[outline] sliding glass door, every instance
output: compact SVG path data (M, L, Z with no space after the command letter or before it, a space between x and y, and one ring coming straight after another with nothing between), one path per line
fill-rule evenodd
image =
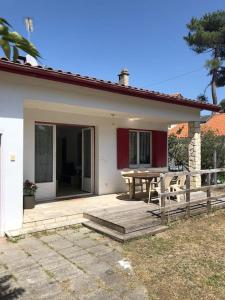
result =
M65 148L64 151L67 151L69 155L64 164L64 168L59 169L59 165L62 160L61 156L56 159L56 125L35 123L35 181L38 186L36 197L37 200L49 200L54 199L58 196L61 197L68 196L67 192L57 195L56 193L59 177L62 182L62 178L67 184L67 188L74 187L78 180L80 180L80 188L74 192L72 189L70 196L79 194L79 189L80 189L80 194L87 193L94 193L94 128L85 128L80 126L81 138L75 141L80 144L81 153L73 153L74 150L71 144L69 149ZM58 168L58 176L56 179L56 164ZM66 129L64 125L64 134ZM70 139L74 138L73 134ZM71 157L72 154L73 160Z

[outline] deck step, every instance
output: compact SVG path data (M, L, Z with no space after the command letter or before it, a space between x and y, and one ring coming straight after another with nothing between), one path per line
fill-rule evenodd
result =
M110 237L111 238L115 240L120 242L124 242L137 238L141 237L145 235L154 235L164 231L168 229L168 227L166 226L160 225L136 231L129 233L124 234L109 228L103 226L94 222L90 221L86 222L81 224L90 229Z
M124 219L115 219L115 220L107 218L107 216L103 217L97 216L93 214L85 213L84 214L84 218L85 218L97 224L108 228L123 234L134 232L138 230L147 229L145 228L153 227L160 224L161 223L159 218L152 218L148 216L143 216L143 214L139 216L135 216L122 220Z

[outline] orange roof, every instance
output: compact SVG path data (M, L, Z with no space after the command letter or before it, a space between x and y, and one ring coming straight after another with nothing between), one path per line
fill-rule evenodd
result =
M169 130L169 135L172 135L173 134L180 138L183 138L188 137L188 123L181 123L176 125L170 129Z
M201 125L201 131L212 130L218 135L223 136L225 136L225 113L217 113L219 114L214 114L210 117L206 123L202 124ZM173 128L172 127L169 131L169 135L171 135L173 134L180 138L183 138L188 137L188 123L183 123L175 125Z

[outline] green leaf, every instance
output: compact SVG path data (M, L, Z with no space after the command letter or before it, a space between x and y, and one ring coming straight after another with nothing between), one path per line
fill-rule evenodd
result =
M9 31L8 32L8 27L5 26L0 24L0 35L5 36L3 35L7 35Z
M16 61L19 55L19 52L17 47L15 46L13 46L13 61Z
M9 22L5 19L0 17L0 24L6 26L12 27Z
M7 58L10 60L10 56L11 52L10 46L8 42L4 40L2 40L1 46Z
M216 59L207 60L205 64L206 69L208 69L211 73L211 71L216 70L220 67L222 63L221 62L219 59L215 58Z
M39 58L41 57L39 52L38 51L35 46L26 39L19 34L20 33L14 32L8 32L10 33L6 36L4 36L4 40L5 39L10 42L14 44L18 48L29 54L35 58Z

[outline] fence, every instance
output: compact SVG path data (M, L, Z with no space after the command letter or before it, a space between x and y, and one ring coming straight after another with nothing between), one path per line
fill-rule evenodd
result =
M206 209L209 214L212 210L212 201L221 198L225 198L225 193L217 196L212 196L212 191L218 189L225 188L225 183L212 183L212 174L225 173L225 168L219 168L215 169L202 170L191 172L186 171L180 172L170 172L160 175L161 192L159 196L161 203L161 220L164 225L167 221L167 216L169 212L174 211L178 209L185 209L185 215L188 219L190 216L190 206L195 205L206 203ZM186 188L178 191L166 191L165 182L165 178L169 176L169 177L180 176L186 176ZM200 176L204 175L207 178L205 186L198 187L194 188L191 187L191 177L196 175ZM185 195L185 201L181 203L171 204L166 204L166 199L170 197L176 196L179 195ZM191 200L191 193L199 191L206 192L206 197L202 198L204 199Z

